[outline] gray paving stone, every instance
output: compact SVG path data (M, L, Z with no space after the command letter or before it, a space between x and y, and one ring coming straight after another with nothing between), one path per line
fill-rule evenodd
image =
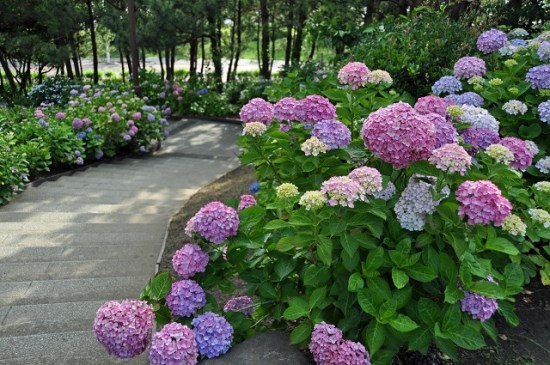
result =
M118 233L122 232L143 233L147 233L164 234L165 230L160 224L142 223L120 223L116 224L108 223L87 223L85 224L69 222L55 223L51 222L47 224L34 221L36 222L0 222L0 231L5 232L23 232L27 233L42 232L71 233L88 233L107 232Z
M263 364L268 365L310 365L311 363L304 354L297 347L289 345L289 335L284 332L266 332L255 336L242 342L220 357L201 361L200 365L259 365Z
M76 226L73 233L45 233L33 234L32 232L16 233L10 235L0 243L1 246L21 247L19 246L42 247L87 246L93 246L102 244L117 245L138 245L156 242L159 249L165 233L158 230L154 232L107 232L99 227L89 227L90 232L78 232Z
M80 223L110 223L115 224L119 223L138 224L144 223L147 224L164 224L166 221L166 215L156 214L127 214L119 213L115 215L104 213L84 213L62 212L36 212L32 213L20 212L4 212L0 211L0 222L21 222L60 223L70 222L75 224Z

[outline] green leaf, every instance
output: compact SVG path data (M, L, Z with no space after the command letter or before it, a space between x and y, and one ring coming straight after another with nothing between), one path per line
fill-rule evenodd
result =
M245 232L258 225L258 223L262 220L266 213L266 209L262 207L258 206L253 206L243 210L239 214L239 218L240 222L239 225L239 229L243 229Z
M458 215L458 204L457 204L453 202L446 202L439 205L438 205L436 209L440 216L447 222L451 224L455 225L459 224L460 220L460 219Z
M359 245L357 241L350 238L350 236L347 232L343 232L345 233L340 237L340 240L342 247L348 256L351 257L355 255L357 251Z
M510 296L515 295L521 292L523 286L524 280L524 275L522 270L520 264L516 263L511 263L506 266L504 271L505 281L504 280L505 288L505 292L506 296Z
M357 299L359 304L365 313L367 313L375 317L378 316L378 311L373 298L370 294L370 292L366 289L362 289L357 292Z
M393 282L396 287L396 288L400 289L406 286L409 281L409 276L408 278L407 274L393 266L392 271L392 278Z
M348 282L348 291L353 292L355 292L360 289L364 288L364 281L360 273L356 272L349 277Z
M260 284L259 289L260 295L268 299L277 299L278 297L278 293L274 286L269 281L265 281Z
M542 129L539 123L532 123L527 126L525 125L520 125L518 130L519 134L522 138L531 140L537 137L542 133Z
M288 223L294 226L313 226L314 224L312 219L305 215L297 213L294 213L290 218Z
M292 330L291 334L290 335L290 343L294 345L307 342L307 341L310 337L312 332L312 327L313 327L311 322L307 321L307 322L302 323Z
M289 226L288 222L282 220L276 219L267 223L263 228L266 230L273 230L285 228L288 228Z
M414 266L408 267L404 269L409 276L413 279L420 282L429 282L438 277L434 270L430 267L423 265L419 264L415 264Z
M440 309L438 305L433 301L425 297L421 297L418 302L418 309L421 320L426 324L430 326L439 321L440 315Z
M165 298L170 291L172 286L172 280L171 276L169 272L160 272L152 279L150 287L150 291L152 299L159 300Z
M510 326L515 327L519 324L519 319L515 313L515 311L513 305L507 302L503 301L499 302L498 313L502 315L506 321Z
M332 257L333 245L331 239L327 237L321 236L319 236L319 242L317 245L317 255L320 260L327 266L331 266L332 261Z
M498 285L494 283L487 281L482 281L478 282L474 282L467 286L467 289L473 292L478 293L484 296L491 298L500 299L504 299L505 295L504 294L504 290Z
M384 224L384 220L380 218L373 215L369 215L367 219L363 222L364 224L369 230L374 237L379 238L382 236L383 232Z
M409 285L401 289L399 289L393 292L393 300L395 301L397 309L399 309L405 307L409 302L412 296L412 286Z
M510 255L516 255L520 253L516 246L513 243L506 239L501 237L497 237L490 239L488 239L486 245L486 249L501 252Z
M392 319L389 323L391 327L400 332L409 332L414 330L419 327L417 323L413 321L410 317L407 316L402 314L398 314L396 318Z
M346 94L345 90L341 89L331 89L327 90L324 90L323 93L326 97L334 101L342 101L346 100Z
M307 268L304 273L304 285L310 286L317 287L326 283L329 279L331 275L331 272L329 268L325 266L312 265Z
M482 348L486 345L483 337L481 333L477 330L468 326L460 326L452 332L449 332L451 340L457 345L465 349L470 350L476 350Z
M408 345L408 351L419 351L425 353L432 341L432 334L430 328L419 328L410 333L411 340Z
M283 317L288 320L296 320L309 314L309 306L308 302L304 299L300 297L296 297L289 300L289 306L283 313Z
M379 313L379 317L378 317L382 323L386 323L391 320L396 316L396 303L392 300L390 300L385 302L380 306Z
M453 304L457 302L461 299L462 299L464 294L461 290L459 290L456 284L456 281L450 281L448 285L445 290L445 302L448 303Z
M435 342L437 347L445 354L451 358L451 359L456 360L458 359L457 352L457 347L451 340L443 338L437 337L435 337Z
M375 354L382 346L384 343L386 334L385 332L384 325L380 323L374 318L369 324L366 329L365 336L369 351L371 356Z
M314 290L311 295L309 299L309 306L310 310L316 307L325 300L327 293L327 289L326 287L322 287Z
M292 257L286 256L282 256L284 257L279 258L275 264L274 269L275 276L277 277L278 281L281 281L289 275L293 271L296 266L296 262Z
M166 306L162 305L154 312L155 316L155 322L160 325L164 325L170 323L172 320L170 311Z
M446 333L454 331L461 323L462 312L461 312L459 304L454 304L447 307L444 313L442 325L442 331Z
M364 271L368 272L377 270L383 263L384 259L384 251L382 247L378 247L370 251L365 262L364 267Z

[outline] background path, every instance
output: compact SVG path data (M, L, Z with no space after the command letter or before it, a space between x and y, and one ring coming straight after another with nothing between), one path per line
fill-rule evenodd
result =
M175 124L179 126L163 145L162 149L151 156L142 158L129 158L102 164L29 188L8 205L0 208L0 365L30 365L45 364L58 365L117 364L121 362L108 357L91 330L96 311L105 301L115 299L137 298L149 278L153 275L169 219L199 188L238 166L236 138L241 129L240 125L196 120L183 120ZM143 355L125 364L148 364L147 357Z

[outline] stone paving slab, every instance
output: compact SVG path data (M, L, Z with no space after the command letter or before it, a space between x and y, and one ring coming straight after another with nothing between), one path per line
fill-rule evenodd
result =
M103 213L85 213L63 212L36 212L32 213L20 212L0 212L0 222L8 223L9 222L40 222L41 224L62 223L68 222L79 223L116 223L139 224L143 223L148 224L156 224L164 222L163 217L156 214L127 214L119 213L115 215Z

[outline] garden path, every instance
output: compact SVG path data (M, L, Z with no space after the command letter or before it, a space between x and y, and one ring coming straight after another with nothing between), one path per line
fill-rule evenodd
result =
M199 188L239 165L235 141L241 126L234 124L185 119L176 123L171 137L163 144L163 148L150 156L141 158L127 158L93 166L36 186L32 186L6 206L0 208L0 365L54 364L59 365L117 364L121 362L108 357L91 330L96 311L105 301L115 299L137 298L142 288L154 273L169 219ZM126 364L148 364L145 354Z

